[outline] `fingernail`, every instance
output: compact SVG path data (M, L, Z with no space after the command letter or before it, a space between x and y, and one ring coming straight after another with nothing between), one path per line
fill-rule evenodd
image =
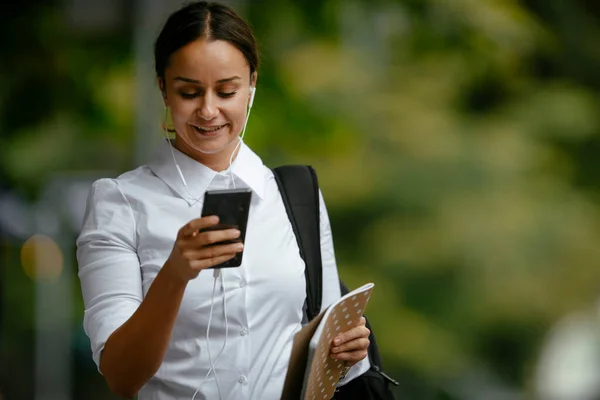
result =
M335 340L334 338L334 343L335 345L339 345L341 343L341 339L340 338L336 338Z
M236 229L234 229L234 234L237 238L238 237L241 235L241 231L240 231Z
M236 243L236 249L239 251L243 250L244 247L242 243L238 243L237 245Z

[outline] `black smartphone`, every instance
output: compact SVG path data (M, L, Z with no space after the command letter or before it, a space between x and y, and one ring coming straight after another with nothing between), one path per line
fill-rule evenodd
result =
M251 198L251 189L230 189L226 190L212 190L205 193L201 217L216 215L219 217L219 224L201 231L230 229L234 228L240 230L240 235L238 239L224 241L214 244L217 245L239 242L244 243L249 213ZM210 268L222 268L239 267L242 261L243 251L238 253L235 257L223 263Z

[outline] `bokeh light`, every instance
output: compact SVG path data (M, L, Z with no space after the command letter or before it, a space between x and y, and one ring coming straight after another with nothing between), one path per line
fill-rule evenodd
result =
M39 234L35 234L26 241L21 249L21 264L26 275L33 280L50 281L54 281L60 278L63 268L63 256L59 246L53 239L45 235Z

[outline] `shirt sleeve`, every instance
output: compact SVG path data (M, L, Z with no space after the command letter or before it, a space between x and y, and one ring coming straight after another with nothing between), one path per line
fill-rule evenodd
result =
M341 291L339 283L339 277L335 255L331 226L328 214L322 193L319 190L320 212L320 223L321 247L323 270L323 284L322 303L321 312L341 297ZM370 369L370 363L368 357L365 358L350 368L344 379L341 379L338 385L342 386Z
M82 229L77 241L77 256L80 280L85 308L84 319L84 330L89 337L94 361L99 369L101 353L107 340L112 333L131 317L142 301L143 296L140 265L136 250L136 230L134 216L128 201L115 179L101 179L94 183L89 194Z

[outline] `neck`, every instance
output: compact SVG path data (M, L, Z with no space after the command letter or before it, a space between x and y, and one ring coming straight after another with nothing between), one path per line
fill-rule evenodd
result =
M189 146L177 136L172 143L176 149L180 151L205 166L217 172L221 172L229 168L230 162L231 161L235 160L241 149L241 145L237 146L239 139L235 140L228 144L225 148L218 152L213 154L208 154L197 151ZM236 151L232 158L231 156L234 151Z

